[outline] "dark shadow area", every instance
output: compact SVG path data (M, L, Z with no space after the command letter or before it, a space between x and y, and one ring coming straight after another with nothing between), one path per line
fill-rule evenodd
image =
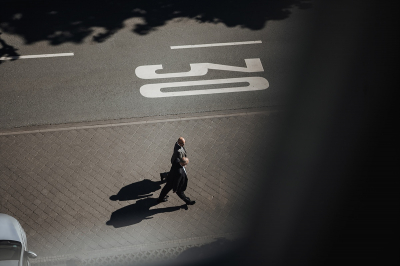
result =
M281 124L265 162L256 170L265 178L257 193L263 200L256 202L252 217L251 238L240 250L212 259L177 265L203 266L218 265L272 265L276 266L321 265L400 265L399 225L399 189L398 136L396 111L398 104L394 96L398 86L399 38L398 30L399 24L397 2L368 1L321 1L314 1L316 15L314 25L310 30L309 49L296 64L303 66L296 75L290 76L295 88L291 94L287 112L282 117Z
M185 205L181 206L168 207L150 210L150 208L158 204L156 198L146 198L137 201L136 203L122 208L115 211L111 214L110 220L106 222L107 225L111 225L115 228L118 228L135 224L139 223L145 219L149 219L153 218L152 216L159 213L170 212L176 211L182 208L185 208Z
M0 53L0 57L15 57L21 56L15 51L19 50L14 47L6 43L1 37L1 33L2 34L0 31L0 46L1 44ZM11 59L11 61L18 59L16 58L15 59ZM0 60L0 64L4 61Z
M31 1L24 0L3 0L0 9L0 30L9 34L17 35L23 38L27 44L43 41L47 41L54 46L67 42L80 43L87 37L92 35L94 27L104 28L104 33L99 33L93 36L92 40L96 42L102 42L124 27L124 21L131 18L142 19L131 29L135 33L141 35L147 34L170 21L177 18L188 18L203 23L222 23L229 27L238 26L255 30L261 30L269 20L281 20L289 17L291 13L290 9L296 7L304 9L311 7L310 1L304 0L204 0L200 1L194 0L87 0L80 1L46 0Z
M242 253L242 246L249 240L242 238L231 240L224 238L218 238L213 242L196 247L189 248L181 253L176 259L173 263L178 263L178 265L201 261L207 262L207 261L215 263L215 260L220 256L231 256L231 260L234 260L236 256L240 256ZM233 257L232 254L237 254ZM213 264L211 265L217 265Z
M119 191L117 195L114 195L110 196L110 200L117 201L115 200L123 201L140 199L148 197L153 195L151 193L161 189L161 184L164 182L158 181L153 181L146 179L135 183L133 183L124 187Z

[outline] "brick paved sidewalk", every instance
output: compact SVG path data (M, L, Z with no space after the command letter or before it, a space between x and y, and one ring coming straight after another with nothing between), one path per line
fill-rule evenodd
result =
M219 236L245 232L252 210L253 197L262 176L257 171L270 144L269 137L274 128L277 114L273 112L254 113L213 116L107 125L99 127L83 125L68 129L59 127L49 130L9 133L0 133L0 212L12 215L20 221L27 234L29 248L38 254L38 262L63 256L82 258L94 252L123 249L128 247L152 245L205 237ZM185 136L190 163L187 169L189 181L186 194L197 203L185 209L182 201L171 192L168 202L156 205L155 201L163 185L159 181L159 173L169 170L173 145L179 136Z

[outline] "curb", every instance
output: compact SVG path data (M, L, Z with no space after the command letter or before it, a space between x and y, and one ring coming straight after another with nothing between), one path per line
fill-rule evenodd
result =
M242 231L233 233L183 239L150 244L144 244L117 248L101 250L98 250L76 254L39 258L30 261L32 266L91 266L120 265L137 265L170 261L177 258L182 252L190 248L197 247L210 243L219 239L235 240L245 235Z
M48 125L34 126L0 130L0 136L15 135L35 133L49 132L84 129L101 128L124 126L139 124L158 123L178 121L201 119L207 119L219 117L240 116L247 115L268 114L282 111L282 108L274 107L266 107L262 108L259 108L221 111L203 113L174 115L159 117L161 116L153 117L138 118L113 120L90 122L72 123L56 125Z

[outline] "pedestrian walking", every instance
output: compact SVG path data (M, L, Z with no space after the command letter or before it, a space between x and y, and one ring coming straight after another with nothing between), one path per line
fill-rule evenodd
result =
M186 191L188 180L185 166L189 163L189 159L186 157L181 158L183 159L176 158L172 165L165 185L161 192L159 197L157 200L158 203L167 201L167 195L171 190L179 196L186 204L191 205L195 204L195 201L193 201L184 194L185 189Z
M187 153L184 147L185 143L185 139L182 137L180 137L175 144L174 147L173 153L171 157L171 163L172 165L177 158L182 159L183 157L187 157ZM166 173L160 173L161 181L164 181L168 176L168 172L164 172Z

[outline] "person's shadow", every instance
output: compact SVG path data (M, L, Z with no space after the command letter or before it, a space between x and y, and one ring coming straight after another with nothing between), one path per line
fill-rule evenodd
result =
M146 198L137 201L136 203L122 208L115 211L111 214L110 220L106 222L107 225L111 225L115 228L118 228L131 225L136 224L140 222L145 219L149 219L153 218L152 216L159 213L176 211L182 208L186 210L185 205L150 210L150 208L158 204L156 198Z
M154 192L160 189L163 182L159 181L153 181L146 179L135 183L133 183L122 188L120 190L117 195L114 195L110 196L110 200L117 201L117 200L122 201L133 200L145 198L153 195L152 192Z
M0 37L0 44L2 48L0 48L0 57L11 57L10 61L12 61L17 60L20 55L16 52L18 49L8 44ZM0 59L0 65L2 61ZM2 34L0 31L0 35Z

